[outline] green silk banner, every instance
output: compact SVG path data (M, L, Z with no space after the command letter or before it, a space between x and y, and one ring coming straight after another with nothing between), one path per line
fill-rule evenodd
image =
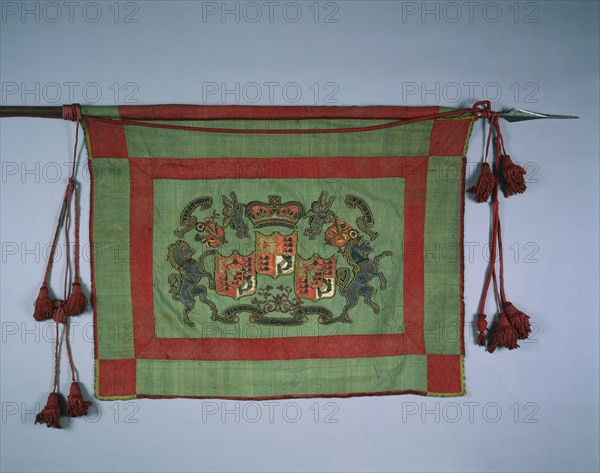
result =
M248 399L413 393L439 396L464 394L463 220L465 154L475 114L449 114L437 107L244 107L164 106L82 107L92 181L91 227L97 397L104 400L140 397L212 397Z

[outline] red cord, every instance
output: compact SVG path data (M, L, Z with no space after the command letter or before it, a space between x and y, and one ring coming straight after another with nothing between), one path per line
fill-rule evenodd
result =
M57 388L58 373L59 361L59 327L58 316L55 320L55 324L56 328L55 333L56 338L55 341L55 366L54 375L53 392L56 392Z
M44 276L44 283L47 283L53 264L60 230L64 227L66 248L66 254L65 269L63 281L63 300L54 301L56 334L54 363L55 361L54 373L53 392L57 391L59 368L60 343L59 324L64 322L67 349L73 382L75 379L75 372L70 345L68 316L65 311L65 303L69 295L69 290L68 286L70 270L70 247L69 230L71 218L71 204L75 193L74 205L75 223L74 249L75 277L78 278L79 272L79 198L77 194L75 176L78 162L77 158L79 123L82 117L79 104L63 105L63 119L77 121L73 157L73 162L71 172L63 198L49 258Z
M137 126L166 129L219 133L244 134L311 134L334 133L345 133L371 131L394 127L407 124L440 118L469 114L473 114L478 118L488 118L492 112L489 108L488 102L478 102L470 109L454 110L407 119L395 121L383 124L364 127L343 128L333 129L309 129L305 130L293 129L240 129L224 128L196 127L179 125L152 123L152 122L127 119L110 119L84 115L84 119L108 124ZM482 105L488 108L481 108Z
M506 301L504 286L504 274L503 253L501 227L499 209L499 179L497 179L496 185L493 190L492 195L492 203L493 209L492 216L490 252L490 262L485 281L479 308L479 313L483 315L491 278L493 278L495 294L495 298L497 302L499 311L503 312L503 305ZM499 113L492 113L490 120L490 129L487 139L485 156L484 160L487 161L488 154L492 131L496 133L496 139L494 147L494 172L497 177L500 175L500 163L502 154L506 154L503 138L500 128L499 121L500 116ZM496 251L498 251L499 263L499 277L497 280L495 267Z
M64 326L65 324L65 334L67 351L70 367L72 378L72 382L76 381L74 362L73 361L70 343L69 336L69 317L67 317Z
M495 272L495 267L497 240L499 221L498 183L497 182L492 192L492 205L493 209L492 213L491 226L490 260L484 284L482 295L480 300L479 313L481 314L485 313L485 305L490 284L493 276L496 287ZM500 113L491 113L489 130L487 139L485 155L485 161L487 161L491 136L495 130L497 135L499 129L498 122L500 117ZM495 150L494 169L497 171L499 160L498 150L500 145L496 139Z

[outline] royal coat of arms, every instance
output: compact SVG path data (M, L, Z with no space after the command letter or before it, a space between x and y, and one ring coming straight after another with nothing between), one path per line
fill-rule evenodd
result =
M236 193L231 191L228 196L222 196L223 207L223 223L219 219L220 215L215 209L207 216L193 216L194 211L209 212L215 199L209 196L197 197L185 206L180 217L180 225L185 228L174 232L179 238L192 229L196 230L195 240L209 247L196 262L188 255L188 260L173 266L181 272L170 276L172 297L185 303L184 321L190 325L189 314L195 294L212 309L212 319L228 323L237 323L240 313L250 313L250 322L258 324L305 324L310 314L317 314L319 323L351 322L348 312L362 300L376 314L381 311L379 305L371 299L377 290L371 284L372 278L378 278L380 290L385 289L387 282L385 276L379 269L379 260L392 254L386 250L371 259L370 254L374 250L373 241L378 235L373 229L375 221L369 205L359 196L347 195L344 202L348 208L360 211L355 223L359 230L336 214L334 206L336 198L324 192L306 207L297 201L282 202L281 195L270 195L266 202L255 200L246 203L240 202ZM186 268L201 265L210 282L209 289L202 285L183 298L179 292L188 276ZM328 254L314 254L306 259L298 253L298 235L311 241L321 237ZM261 230L254 232L254 246L245 252L232 251L228 256L220 253L220 247L232 239L244 242L250 237L249 225ZM261 297L253 297L249 302L230 306L220 314L209 297L212 288L217 295L239 300L256 293ZM324 305L309 306L308 303L317 303L343 296L347 300L339 314ZM274 287L267 283L261 288L260 277L271 279L291 277L290 285L281 284L277 286L278 293L273 293ZM209 271L209 257L214 254L214 271ZM278 227L276 231L269 232L270 227ZM289 314L278 318L273 314ZM345 262L349 267L339 265Z

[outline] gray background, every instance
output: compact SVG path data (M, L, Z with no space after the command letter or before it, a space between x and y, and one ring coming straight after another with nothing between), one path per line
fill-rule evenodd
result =
M97 402L89 419L78 419L60 432L33 425L35 412L42 407L51 386L53 331L32 321L31 311L67 174L73 139L73 124L59 120L1 119L2 207L1 467L3 471L477 471L598 471L598 249L599 11L597 2L394 2L390 1L278 2L271 7L263 2L167 2L163 1L54 3L2 1L1 61L2 105L154 103L325 105L376 104L469 106L473 101L488 97L498 111L515 106L542 112L581 115L581 120L502 123L510 155L529 169L527 194L502 202L504 239L507 250L507 288L512 298L538 325L534 337L517 351L488 354L472 344L471 325L467 325L466 397L445 399L409 396L281 401L275 404L188 400ZM484 273L488 210L469 201L466 208L466 321L475 314ZM82 383L93 390L92 316L88 312L73 329L74 351ZM483 124L476 125L469 153L469 181L481 154ZM82 169L84 222L87 217L89 178ZM84 280L89 282L89 265L84 261ZM240 12L220 16L224 8ZM85 223L82 241L89 241ZM239 93L220 94L239 87Z

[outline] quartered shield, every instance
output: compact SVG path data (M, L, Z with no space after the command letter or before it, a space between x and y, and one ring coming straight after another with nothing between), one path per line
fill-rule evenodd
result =
M265 274L276 278L281 275L293 274L296 257L297 241L297 233L295 232L290 235L282 235L277 232L267 236L256 231L256 272L259 274Z
M335 294L335 283L336 263L335 256L327 259L315 255L311 258L306 260L298 257L296 262L295 281L295 290L298 297L308 299L315 301L326 298L332 298Z
M256 292L256 274L254 257L254 253L247 256L242 256L234 251L231 256L225 257L217 253L215 260L215 272L216 292L221 295L228 296L238 299L241 297L251 295Z

